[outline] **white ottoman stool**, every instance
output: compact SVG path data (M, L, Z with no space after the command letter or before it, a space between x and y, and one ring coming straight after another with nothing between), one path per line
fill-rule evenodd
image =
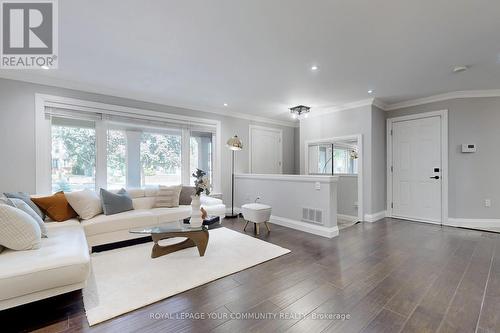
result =
M268 205L257 203L252 203L248 204L245 204L241 206L243 216L246 221L245 225L244 230L245 231L248 224L250 222L254 223L254 228L257 235L259 235L259 224L264 223L269 233L270 232L270 228L268 224L271 214L272 207Z

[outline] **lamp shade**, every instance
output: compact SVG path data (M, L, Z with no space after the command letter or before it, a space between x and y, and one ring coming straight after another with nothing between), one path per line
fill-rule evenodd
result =
M243 145L241 140L240 139L237 135L235 135L228 140L226 146L231 150L241 150L243 149Z

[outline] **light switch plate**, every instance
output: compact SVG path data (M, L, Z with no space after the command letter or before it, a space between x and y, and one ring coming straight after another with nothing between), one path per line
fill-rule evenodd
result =
M321 189L321 185L320 182L315 182L315 188L316 190L320 190Z

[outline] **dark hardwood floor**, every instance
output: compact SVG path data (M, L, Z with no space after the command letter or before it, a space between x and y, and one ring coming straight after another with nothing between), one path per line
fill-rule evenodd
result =
M292 253L218 280L89 328L85 316L81 292L75 292L0 312L1 331L78 332L82 331L103 332L273 332L277 331L302 332L500 332L500 235L491 233L386 219L375 223L360 223L343 230L338 238L328 239L273 225L271 233L261 232L259 238L290 249ZM224 220L224 226L241 232L244 222L237 220ZM176 319L183 316L196 314L211 315L211 319ZM263 318L239 318L248 314L259 315Z

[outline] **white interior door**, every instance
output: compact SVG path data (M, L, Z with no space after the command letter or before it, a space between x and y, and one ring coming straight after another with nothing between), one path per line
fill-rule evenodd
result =
M440 223L442 219L442 179L441 175L442 169L441 152L442 146L441 117L437 116L425 118L393 122L392 127L392 191L393 195L392 216L402 218Z
M282 173L282 132L276 129L256 126L250 126L250 172L258 174L277 174Z

